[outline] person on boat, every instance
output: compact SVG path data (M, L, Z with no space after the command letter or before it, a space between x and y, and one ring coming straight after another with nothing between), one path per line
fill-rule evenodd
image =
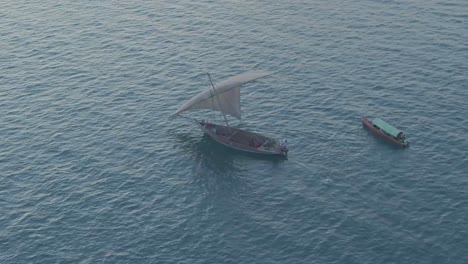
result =
M404 136L402 132L399 132L396 138L398 140L403 140L404 138Z
M212 127L213 125L209 122L204 121L206 120L201 120L200 124L205 127L208 128Z

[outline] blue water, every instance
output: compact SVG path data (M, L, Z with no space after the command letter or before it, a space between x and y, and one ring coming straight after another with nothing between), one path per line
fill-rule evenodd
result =
M0 6L0 263L425 263L468 263L468 2L464 0L352 1L323 0L261 1L204 0L56 1L5 1ZM209 86L206 71L217 81L248 70L273 71L275 75L258 81L242 89L242 121L229 120L236 126L289 139L289 160L262 158L227 149L205 137L196 126L184 119L169 117L184 101ZM361 117L379 117L405 131L412 147L403 150L379 139L361 126Z

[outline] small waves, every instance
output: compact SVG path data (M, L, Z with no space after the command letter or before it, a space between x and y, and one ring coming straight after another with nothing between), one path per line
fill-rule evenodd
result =
M4 3L0 21L3 44L0 50L0 137L0 211L0 263L73 262L149 263L226 263L350 263L466 263L466 183L468 139L464 129L467 125L467 55L464 4L459 1L358 1L352 2L300 1L289 2L251 2L213 1L165 3L151 1L54 3L45 0L40 4L16 2ZM191 123L171 116L180 104L208 86L207 71L217 81L247 70L272 71L274 75L253 83L242 90L242 121L231 120L232 125L288 139L290 150L288 160L279 160L243 154L220 145L206 137ZM380 117L404 131L412 144L407 150L394 147L363 128L360 121L364 117Z

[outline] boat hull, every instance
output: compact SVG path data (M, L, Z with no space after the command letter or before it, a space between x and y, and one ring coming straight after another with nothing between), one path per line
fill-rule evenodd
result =
M399 146L404 148L409 146L409 142L403 143L386 134L382 131L374 126L374 124L369 120L365 118L362 119L362 124L370 130L375 134L388 141Z
M217 142L231 148L242 151L257 154L287 157L288 148L277 139L265 136L257 133L245 131L240 129L206 122L200 121L202 122L197 121L197 123L205 134Z

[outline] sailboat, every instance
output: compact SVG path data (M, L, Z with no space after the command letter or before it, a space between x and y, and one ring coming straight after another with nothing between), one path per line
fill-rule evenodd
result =
M271 73L265 72L248 72L239 74L225 80L215 85L212 80L209 74L208 75L211 85L211 87L199 93L190 99L178 108L174 115L178 115L186 111L190 111L198 109L205 109L222 112L226 125L216 124L202 120L193 119L205 134L217 142L231 148L252 153L268 155L277 155L286 157L288 152L287 141L244 130L230 126L227 121L226 114L241 119L240 96L240 87L245 84L264 77L271 75Z

